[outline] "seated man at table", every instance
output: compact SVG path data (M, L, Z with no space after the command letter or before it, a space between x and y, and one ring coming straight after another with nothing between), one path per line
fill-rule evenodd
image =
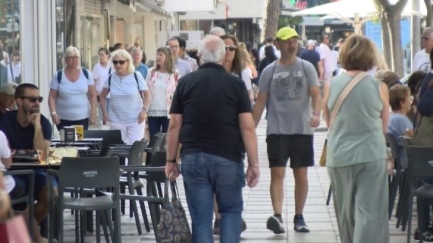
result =
M0 120L0 130L4 132L9 142L11 150L20 149L26 149L45 150L49 147L52 134L52 126L47 118L40 114L40 104L43 98L40 96L38 87L32 84L27 83L23 83L16 88L15 95L15 100L19 110L6 112ZM38 224L47 216L49 208L49 191L46 171L42 169L35 169L35 180L34 195L37 202L35 205L35 218ZM18 176L14 176L16 183L27 190L28 185L27 178ZM57 187L56 181L52 180L52 186Z

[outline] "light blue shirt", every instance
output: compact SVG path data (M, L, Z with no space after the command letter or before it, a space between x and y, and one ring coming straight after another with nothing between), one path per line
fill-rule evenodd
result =
M185 61L180 58L177 58L175 62L175 68L179 71L180 77L184 77L187 74L191 72L192 72L191 67L189 63Z
M148 70L148 66L142 63L137 67L136 66L135 71L140 72L144 78L147 77Z
M58 95L56 101L56 111L60 119L64 120L73 121L85 119L90 116L90 103L87 95L89 86L94 85L94 81L90 71L87 70L88 74L89 74L87 79L81 69L80 73L79 78L73 82L68 79L65 74L62 69L62 77L60 83L58 82L57 77L57 71L51 81L50 88L57 91Z

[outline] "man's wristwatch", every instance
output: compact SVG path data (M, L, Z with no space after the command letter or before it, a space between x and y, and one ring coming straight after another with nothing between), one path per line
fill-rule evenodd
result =
M176 163L176 160L175 159L171 160L167 159L166 162L169 163Z

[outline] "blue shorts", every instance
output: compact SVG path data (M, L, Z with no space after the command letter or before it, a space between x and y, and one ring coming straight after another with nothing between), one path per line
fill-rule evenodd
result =
M34 193L34 197L37 201L39 199L39 195L41 191L44 187L48 186L48 179L47 175L46 170L42 169L34 169L35 176ZM26 193L27 191L28 193L29 181L28 176L21 175L19 176L13 176L16 183L19 187L24 189ZM54 188L58 188L58 184L55 178L51 177L50 176L51 184Z

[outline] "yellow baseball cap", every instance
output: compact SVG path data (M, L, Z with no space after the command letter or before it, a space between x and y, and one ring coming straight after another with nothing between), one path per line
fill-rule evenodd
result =
M280 40L287 40L294 37L299 37L298 33L293 28L289 27L284 27L280 29L279 29L277 33L276 38Z

